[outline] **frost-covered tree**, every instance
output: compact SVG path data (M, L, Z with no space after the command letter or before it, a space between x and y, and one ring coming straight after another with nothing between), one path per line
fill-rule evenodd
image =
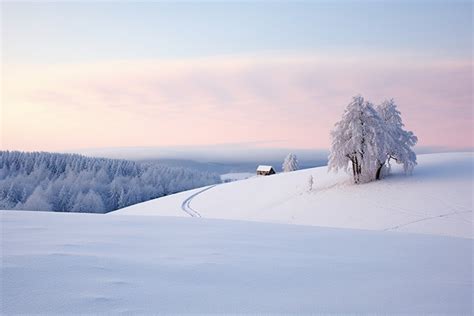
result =
M298 162L297 158L295 154L289 153L291 154L288 154L284 161L282 165L282 168L283 172L289 172L293 171L298 170Z
M381 178L384 169L389 170L391 159L403 165L406 173L410 173L416 164L416 155L412 148L417 142L417 137L410 131L405 131L401 116L393 100L387 100L375 108L370 102L366 102L361 96L356 96L346 109L341 120L335 125L335 129L331 132L332 142L329 160L329 170L343 169L352 172L355 183L366 182Z
M386 153L386 140L387 134L385 130L384 123L372 104L364 100L363 96L356 96L346 108L341 120L337 122L334 129L331 133L332 141L328 165L330 170L336 170L341 169L352 172L353 178L355 183L366 182L374 180L380 161L385 161Z
M76 212L97 213L105 213L105 206L101 197L94 191L91 190L84 194L80 192L76 200L76 204L73 207L72 211Z
M380 179L382 170L385 166L389 170L391 158L397 162L397 163L402 164L406 173L411 173L416 165L416 155L412 148L415 146L418 140L413 132L404 130L404 125L402 121L401 114L396 105L393 99L385 101L376 107L378 113L385 124L386 133L387 133L386 160L381 162L378 170L377 171L377 179Z
M47 197L42 187L38 186L28 198L24 204L21 203L17 204L16 208L19 209L25 210L44 211L48 211L52 210L52 205L48 202Z

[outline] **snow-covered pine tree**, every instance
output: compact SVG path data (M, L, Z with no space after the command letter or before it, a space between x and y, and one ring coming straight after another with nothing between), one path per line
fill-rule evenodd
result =
M84 194L80 192L77 197L76 202L72 210L72 211L76 212L95 213L104 213L105 209L102 198L98 194L92 190L91 190Z
M284 161L282 165L282 168L283 172L289 172L293 171L298 170L298 162L297 158L295 154L289 153L291 154L288 154Z
M416 154L412 149L416 144L418 140L414 133L403 129L404 125L402 121L401 114L396 105L393 99L385 101L376 107L378 113L385 124L387 136L387 144L386 161L382 163L377 171L377 179L379 179L381 175L381 171L386 162L389 168L390 159L394 159L397 163L402 164L406 173L411 173L416 164Z
M374 107L370 102L366 102L362 96L356 96L346 108L341 120L335 124L335 128L331 133L332 142L330 152L328 166L330 170L336 170L341 169L352 172L353 178L355 183L367 182L374 180L381 161L385 161L387 149L387 145L386 141L387 135L384 124Z
M39 185L28 198L25 202L24 204L18 204L17 207L18 209L27 210L44 211L48 211L52 210L52 206L50 202L48 200L43 188Z

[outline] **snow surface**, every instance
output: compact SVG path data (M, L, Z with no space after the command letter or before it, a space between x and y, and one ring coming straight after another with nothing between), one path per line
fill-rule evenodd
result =
M241 172L237 172L239 173L229 173L223 174L220 176L222 181L234 181L246 179L255 176L255 173Z
M273 224L191 218L144 216L112 216L95 214L1 211L1 287L0 314L119 314L196 313L350 313L472 314L472 240L439 236ZM407 181L394 178L392 185ZM433 182L438 175L423 178Z
M445 153L443 154L418 155L418 164L412 176L404 175L400 166L393 164L392 174L381 181L353 186L348 175L341 172L336 174L327 172L327 167L322 167L278 174L267 177L256 177L245 180L219 185L196 195L199 189L172 195L132 206L108 214L111 215L158 215L187 216L182 207L183 201L194 195L186 204L203 218L212 218L246 220L277 223L285 223L332 227L422 233L473 238L472 216L473 204L473 153ZM308 179L312 174L314 181L313 190L309 192Z

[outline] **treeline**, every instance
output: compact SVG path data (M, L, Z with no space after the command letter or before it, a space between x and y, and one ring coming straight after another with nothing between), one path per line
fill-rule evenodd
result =
M75 154L62 154L38 152L0 151L0 209L37 210L50 211L104 213L134 204L174 193L220 182L219 176L215 174L177 167L168 167L150 163L142 163L124 160L87 157Z

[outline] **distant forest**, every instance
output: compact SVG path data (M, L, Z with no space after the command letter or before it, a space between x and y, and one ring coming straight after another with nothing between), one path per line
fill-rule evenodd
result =
M217 174L176 167L168 167L153 163L142 163L124 160L86 157L81 155L37 152L0 151L0 209L34 210L49 211L72 212L104 213L148 200L182 191L217 183L221 181Z

